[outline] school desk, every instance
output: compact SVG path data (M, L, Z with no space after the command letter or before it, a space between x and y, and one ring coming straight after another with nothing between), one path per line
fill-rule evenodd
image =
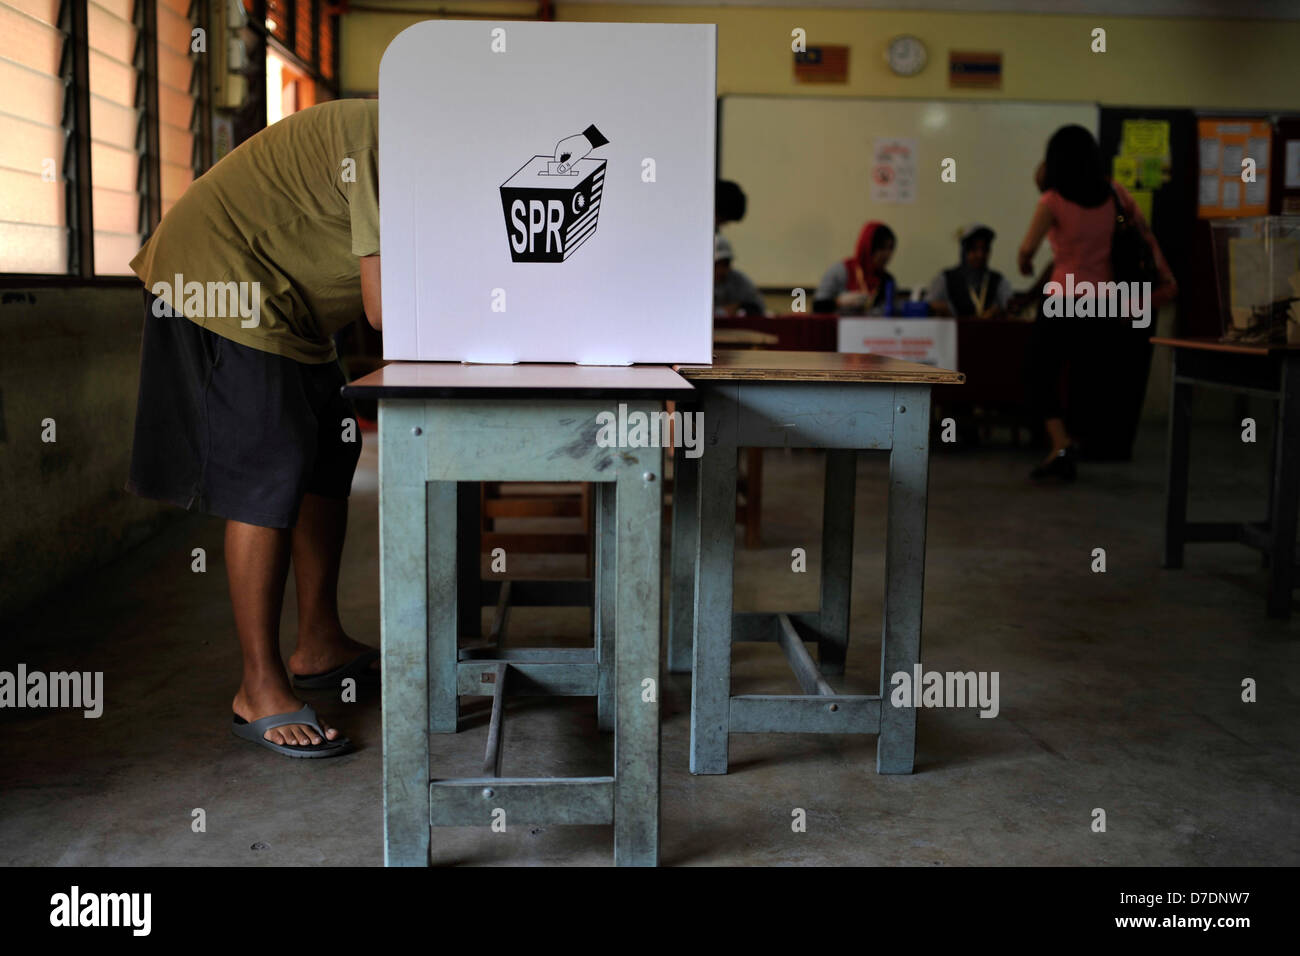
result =
M615 863L654 866L658 858L661 451L657 448L600 447L597 418L600 412L652 413L667 400L689 399L693 388L669 368L649 366L619 368L564 365L477 366L455 363L395 363L344 388L345 395L379 401L379 455L382 712L386 864L428 865L431 826L491 826L503 809L505 826L536 824L613 824ZM507 649L502 645L458 648L468 569L476 569L458 529L478 491L459 482L596 482L597 550L593 649ZM615 734L613 776L581 778L500 778L500 730L506 694L595 696L602 725L611 723ZM493 696L484 777L431 780L427 734L457 732L459 695Z
M1223 343L1213 338L1153 338L1151 343L1171 348L1173 362L1170 413L1164 567L1175 569L1183 567L1185 543L1235 541L1260 550L1267 560L1269 579L1266 610L1270 617L1289 618L1295 583L1295 553L1300 475L1300 349ZM1198 386L1262 395L1278 403L1266 521L1194 522L1187 521L1191 391Z
M919 661L923 584L931 387L962 382L960 373L868 354L764 351L718 351L711 366L682 366L677 369L696 389L695 406L703 412L704 452L694 459L676 450L671 562L669 670L693 673L690 771L708 774L727 773L730 733L878 733L877 770L883 773L910 773L915 753L915 710L882 706L881 695L839 695L824 678L843 673L849 636L857 449L886 450L890 456L881 688L887 690L889 674L911 670ZM737 447L801 447L827 450L819 610L783 613L733 613L734 503ZM775 641L781 646L803 690L801 695L731 695L731 654L733 641ZM818 659L814 662L804 642L817 643Z

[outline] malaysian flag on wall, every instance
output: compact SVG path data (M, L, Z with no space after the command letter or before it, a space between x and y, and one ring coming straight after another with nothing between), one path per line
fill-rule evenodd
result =
M849 51L849 47L844 45L820 45L808 47L805 52L795 52L794 57L794 72L796 82L823 83L847 83Z
M1001 89L1002 71L1002 53L984 52L950 51L949 61L950 65L949 85L954 88L965 87L970 88Z

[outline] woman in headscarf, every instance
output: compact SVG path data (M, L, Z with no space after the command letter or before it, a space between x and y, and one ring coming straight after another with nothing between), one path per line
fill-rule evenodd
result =
M973 224L963 230L959 237L962 258L956 267L940 272L930 284L926 300L935 314L962 317L989 318L1004 311L1013 294L1010 282L1000 273L988 268L992 241L995 235L992 229L982 224Z
M895 286L894 277L884 268L893 254L896 242L894 233L888 226L878 221L871 221L866 224L861 231L852 257L832 265L823 276L814 296L814 311L828 313L871 312L874 307L885 303Z

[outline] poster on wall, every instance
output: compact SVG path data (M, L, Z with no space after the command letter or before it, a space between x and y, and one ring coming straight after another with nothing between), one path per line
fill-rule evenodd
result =
M1167 120L1125 119L1122 124L1119 151L1113 160L1112 178L1129 192L1148 223L1153 223L1153 195L1170 177L1171 156L1170 141L1170 124Z
M1202 218L1238 217L1264 215L1268 212L1272 129L1269 121L1234 119L1199 119L1198 124L1199 158L1198 215Z
M492 363L565 362L600 364L711 362L715 153L715 26L709 25L459 21L418 22L397 36L384 53L379 76L380 189L385 359Z
M873 153L870 194L872 202L903 203L915 203L917 182L917 141L912 138L876 138Z

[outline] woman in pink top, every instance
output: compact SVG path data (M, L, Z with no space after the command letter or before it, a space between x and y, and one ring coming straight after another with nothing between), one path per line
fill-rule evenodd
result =
M1018 254L1020 273L1033 276L1032 260L1045 236L1055 257L1049 285L1044 289L1045 297L1056 291L1058 308L1048 311L1046 298L1040 308L1030 346L1029 377L1031 400L1044 421L1052 446L1049 456L1031 473L1033 478L1075 479L1077 448L1066 426L1066 411L1060 397L1060 374L1069 362L1072 378L1104 375L1106 356L1131 345L1135 336L1149 337L1150 320L1156 308L1176 295L1176 284L1147 224L1128 192L1108 180L1100 150L1090 131L1080 126L1065 126L1049 139L1043 167L1042 195ZM1111 244L1116 224L1116 197L1126 218L1136 225L1152 248L1159 276L1148 299L1125 300L1130 306L1123 316L1071 318L1075 304L1100 310L1101 296L1086 304L1076 297L1097 292L1094 284L1112 281ZM1077 303L1060 302L1069 289L1075 293ZM1139 301L1147 311L1144 316L1135 306Z

